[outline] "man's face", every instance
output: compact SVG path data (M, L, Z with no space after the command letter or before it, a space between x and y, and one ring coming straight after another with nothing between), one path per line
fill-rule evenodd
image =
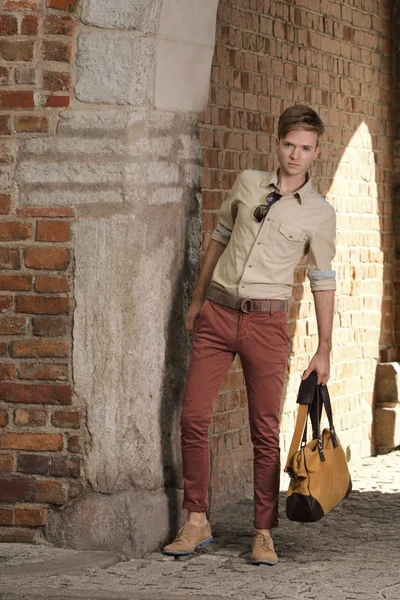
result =
M291 176L297 176L305 174L312 162L320 153L320 149L317 145L318 137L317 133L303 130L292 130L284 138L277 140L277 153L280 166L284 174Z

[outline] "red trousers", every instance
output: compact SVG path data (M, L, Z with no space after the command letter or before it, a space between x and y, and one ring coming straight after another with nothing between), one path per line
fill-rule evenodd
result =
M248 398L249 421L254 454L254 503L255 515L254 526L258 529L270 529L278 524L278 502L280 471L279 427L282 389L288 354L287 314L284 310L270 313L258 312L246 313L206 300L200 312L193 341L191 360L186 383L181 419L181 438L183 465L184 491L183 507L192 512L205 512L208 508L208 491L210 474L209 453L209 432L215 403L220 386L236 354L240 356L245 378Z

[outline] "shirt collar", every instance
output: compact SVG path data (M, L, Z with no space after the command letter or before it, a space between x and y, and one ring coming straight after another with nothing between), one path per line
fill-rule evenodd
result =
M312 189L312 184L310 175L307 172L306 177L306 181L304 185L300 189L296 191L293 195L299 199L301 204L303 204L307 201L307 197L310 193ZM278 190L278 170L266 174L265 178L260 185L263 187L273 187Z

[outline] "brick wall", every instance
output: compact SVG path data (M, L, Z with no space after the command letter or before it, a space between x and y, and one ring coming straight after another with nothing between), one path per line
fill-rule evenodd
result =
M394 162L393 185L393 210L396 256L396 275L395 273L396 299L395 330L396 342L400 345L400 101L399 97L400 91L400 7L396 1L393 5L393 73L394 91L393 98L394 136Z
M55 133L60 110L68 106L70 98L71 66L75 26L74 7L77 0L3 0L0 5L0 214L0 415L0 541L32 541L41 535L48 509L63 505L79 493L81 468L80 411L72 395L71 338L73 299L72 281L73 255L71 237L71 225L74 215L73 209L64 207L24 207L20 204L14 172L20 147L28 137L46 137Z
M246 168L272 170L275 166L273 151L278 115L293 102L308 103L320 112L327 129L321 158L312 169L314 185L335 207L338 213L337 255L334 266L338 277L337 308L334 325L331 386L337 426L349 457L369 454L373 445L371 438L371 415L376 361L393 357L392 269L393 265L392 203L391 46L390 3L386 0L366 0L362 2L297 0L293 1L220 0L209 105L202 115L200 130L203 151L203 244L205 248L216 222L216 212L239 171ZM236 359L219 396L212 437L213 453L213 492L215 505L251 491L252 474L244 382L239 363ZM291 438L295 415L295 399L302 372L306 367L317 345L317 329L312 299L304 267L297 269L289 319L293 341L284 395L282 426L282 450L285 455Z

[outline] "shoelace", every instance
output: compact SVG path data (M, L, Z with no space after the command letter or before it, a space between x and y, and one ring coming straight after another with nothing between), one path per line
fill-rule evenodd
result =
M175 540L176 541L178 541L183 540L188 541L188 537L186 532L191 528L191 524L189 523L185 523L180 529Z
M257 534L255 544L257 548L260 547L264 546L265 548L269 550L273 550L273 547L271 543L272 541L270 537L262 534Z

